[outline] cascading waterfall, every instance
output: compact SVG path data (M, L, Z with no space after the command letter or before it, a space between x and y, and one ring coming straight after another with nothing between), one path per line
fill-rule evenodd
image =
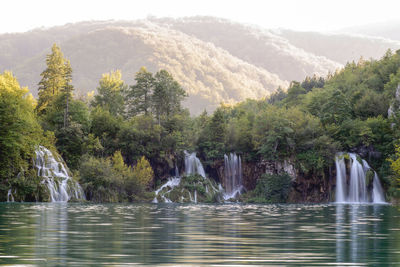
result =
M346 172L345 161L341 154L336 156L336 161L335 159L337 175L336 184L336 202L340 202L341 203L346 201L345 197L346 187Z
M374 203L385 203L383 191L377 173L373 171L366 161L363 159L361 164L357 159L357 155L353 153L348 153L350 160L350 173L349 182L347 182L345 156L345 154L340 153L335 157L336 165L336 171L337 175L336 182L336 203L365 203L370 200ZM374 172L374 177L372 187L372 192L368 191L366 180L367 172L372 171Z
M382 187L380 183L378 175L375 172L373 182L373 186L372 199L374 203L387 203L385 202L384 193Z
M167 182L160 187L160 188L155 191L156 196L153 200L152 202L154 203L158 203L157 196L163 189L168 187L171 189L165 193L167 193L171 191L174 187L179 186L181 179L181 177L170 177ZM161 197L164 201L166 203L171 203L172 201L167 198L163 195L161 195Z
M14 198L12 194L12 189L9 189L7 195L7 202L14 202Z
M156 195L152 202L154 203L158 203L157 196L163 189L168 187L171 189L165 193L167 193L171 191L174 187L179 186L181 179L177 165L175 165L175 176L168 179L168 181L157 190L155 191L155 195ZM167 198L163 195L161 197L164 201L166 203L171 203L172 201Z
M234 198L239 194L240 194L243 189L242 182L242 172L241 157L236 155L236 153L230 153L229 156L225 154L224 157L224 169L225 173L224 182L225 191L224 198L225 200L229 199Z
M153 203L163 202L167 203L174 202L179 202L183 203L188 202L203 202L208 199L218 199L218 201L222 201L223 189L219 190L217 184L213 180L206 178L205 172L200 160L196 157L196 153L189 153L185 151L185 175L187 176L180 177L178 168L175 166L175 176L168 179L167 182L155 191L155 198L153 199ZM200 176L189 176L193 174L197 174Z
M367 190L365 181L366 175L366 171L363 165L362 165L358 162L356 154L351 153L349 155L351 159L351 168L350 179L349 194L348 201L351 202L367 202Z
M60 156L54 154L49 150L43 146L39 146L36 150L36 157L34 162L36 167L38 171L38 176L44 178L42 182L48 187L50 193L50 197L52 202L66 202L73 198L80 200L84 200L85 196L83 190L79 184L71 179L66 165Z
M189 153L186 151L184 151L185 155L185 171L186 175L197 174L201 175L204 178L206 178L205 172L203 166L198 158L197 159L196 152L190 153Z

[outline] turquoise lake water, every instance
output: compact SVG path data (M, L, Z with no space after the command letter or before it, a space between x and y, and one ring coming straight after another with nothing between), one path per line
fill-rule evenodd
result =
M398 207L386 205L273 205L223 204L218 205L188 204L89 204L67 203L1 203L0 208L0 265L29 266L122 266L141 265L182 266L217 266L221 265L242 266L400 266L400 212Z

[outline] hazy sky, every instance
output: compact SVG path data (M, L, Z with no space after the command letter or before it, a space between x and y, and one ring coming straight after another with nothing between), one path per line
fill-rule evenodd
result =
M85 20L98 20L121 19L128 20L145 18L150 15L158 17L178 17L200 15L218 16L236 21L259 25L266 28L288 28L298 30L330 31L346 27L390 20L398 20L400 11L400 0L394 0L274 0L246 0L242 1L230 0L108 0L7 0L1 3L0 28L0 33L25 31L42 26L46 27Z

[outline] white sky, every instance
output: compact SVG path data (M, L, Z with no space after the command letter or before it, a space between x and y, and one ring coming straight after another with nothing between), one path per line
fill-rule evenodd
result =
M233 0L198 0L194 1L188 0L3 0L0 6L0 33L25 31L42 26L46 27L87 20L102 20L117 19L129 20L145 18L150 15L158 17L178 17L200 15L207 15L221 17L241 22L259 25L266 28L287 28L296 30L329 31L352 26L400 19L400 0L394 0L279 0L243 0L239 1Z

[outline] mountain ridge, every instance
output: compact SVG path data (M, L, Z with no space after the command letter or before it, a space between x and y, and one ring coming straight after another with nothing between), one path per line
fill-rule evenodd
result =
M163 68L170 72L190 95L185 104L194 113L199 113L205 109L212 111L222 102L232 104L247 98L261 98L267 96L279 87L287 87L290 81L303 79L313 75L324 76L342 67L347 57L349 62L364 52L364 57L377 56L376 50L393 49L400 48L397 42L389 43L381 40L343 35L326 35L318 33L307 33L284 30L270 30L234 22L224 19L209 17L188 17L180 19L159 18L131 21L96 21L72 23L45 29L36 29L23 33L0 35L0 70L12 70L22 85L29 87L33 94L37 96L37 84L40 79L40 73L45 69L45 57L53 43L57 43L61 48L66 58L70 59L73 70L73 81L77 94L83 94L96 89L101 75L114 69L121 69L126 83L133 84L135 74L143 65L153 72ZM342 50L355 51L354 55ZM336 44L334 40L341 40Z

